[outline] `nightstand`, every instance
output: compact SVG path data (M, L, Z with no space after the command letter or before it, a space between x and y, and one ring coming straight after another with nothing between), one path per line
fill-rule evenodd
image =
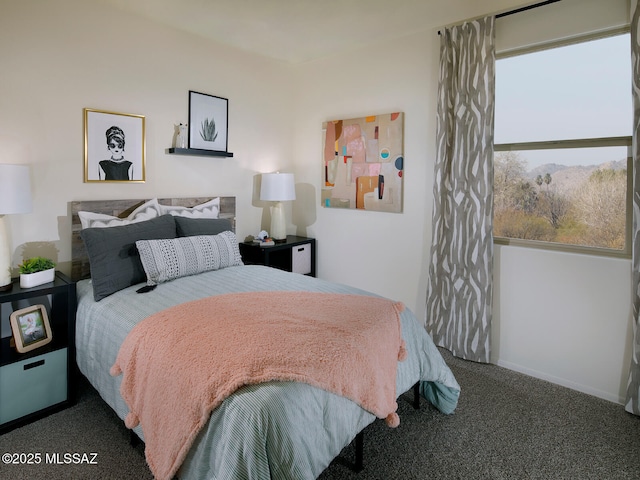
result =
M268 266L295 273L316 277L316 239L292 235L288 235L284 243L277 243L272 246L261 246L256 243L248 243L244 242L239 244L240 251L244 264L256 264Z
M20 288L18 279L14 279L12 289L4 292L0 292L0 432L6 431L54 412L72 404L74 395L75 334L76 284L61 272L57 272L53 282L30 288ZM12 337L10 322L10 316L13 311L40 304L45 306L51 329L52 339L50 343L25 353L20 353L11 345Z

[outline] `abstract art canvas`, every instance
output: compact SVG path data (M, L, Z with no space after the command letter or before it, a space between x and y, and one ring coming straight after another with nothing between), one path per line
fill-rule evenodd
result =
M322 188L321 203L323 207L367 210L398 213L402 213L403 167L404 160L403 147L403 133L404 117L403 113L391 113L350 119L328 121L323 123Z

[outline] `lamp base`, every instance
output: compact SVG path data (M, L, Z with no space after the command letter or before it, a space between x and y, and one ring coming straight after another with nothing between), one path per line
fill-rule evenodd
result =
M12 287L11 268L11 253L7 231L5 224L5 219L4 215L0 215L0 291L8 290Z
M277 202L272 206L271 213L271 231L269 232L270 236L274 241L276 243L281 243L286 242L286 222L285 217L284 206L282 202Z
M0 286L0 292L2 292L10 290L13 288L13 282L3 286Z

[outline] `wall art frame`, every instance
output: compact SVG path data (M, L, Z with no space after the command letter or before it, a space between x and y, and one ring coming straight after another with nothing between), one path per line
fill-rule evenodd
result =
M323 140L321 205L326 208L336 208L398 213L403 212L404 144L404 114L400 112L323 122L322 128Z
M84 124L84 182L117 182L140 183L145 182L146 170L145 119L143 115L114 112L89 108L83 108Z
M227 152L228 146L228 106L229 100L225 98L193 91L189 90L189 121L188 148L210 151Z
M39 304L14 311L10 316L10 322L16 349L19 353L25 353L48 344L52 339L52 333L47 314L46 306Z

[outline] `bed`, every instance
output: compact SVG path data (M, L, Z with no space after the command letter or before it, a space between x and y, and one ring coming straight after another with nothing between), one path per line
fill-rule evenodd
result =
M76 357L79 370L123 421L131 411L121 394L122 375L110 373L121 347L134 327L149 317L176 306L217 296L258 292L304 292L379 298L362 290L268 267L238 263L192 274L171 276L167 279L131 277L125 287L112 278L107 283L107 291L101 278L127 269L116 264L123 258L100 258L101 248L114 249L114 243L131 241L131 237L143 232L144 240L151 244L163 238L162 227L149 236L143 226L171 216L173 221L183 226L171 241L175 243L188 236L217 237L224 234L235 241L235 197L198 198L72 202L72 276L77 280L78 304L76 326ZM268 381L261 383L244 385L229 396L211 412L207 422L199 431L178 469L175 477L182 479L237 479L242 478L315 479L345 447L351 443L376 416L345 397L303 382L285 381ZM455 378L425 330L417 321L410 310L405 309L398 315L407 358L397 364L395 391L397 396L413 388L442 412L448 414L454 412L460 390ZM145 442L143 429L138 425L132 431ZM113 232L126 231L127 235L114 241ZM199 213L212 204L217 206L200 218ZM135 258L136 252L129 248L127 252Z

